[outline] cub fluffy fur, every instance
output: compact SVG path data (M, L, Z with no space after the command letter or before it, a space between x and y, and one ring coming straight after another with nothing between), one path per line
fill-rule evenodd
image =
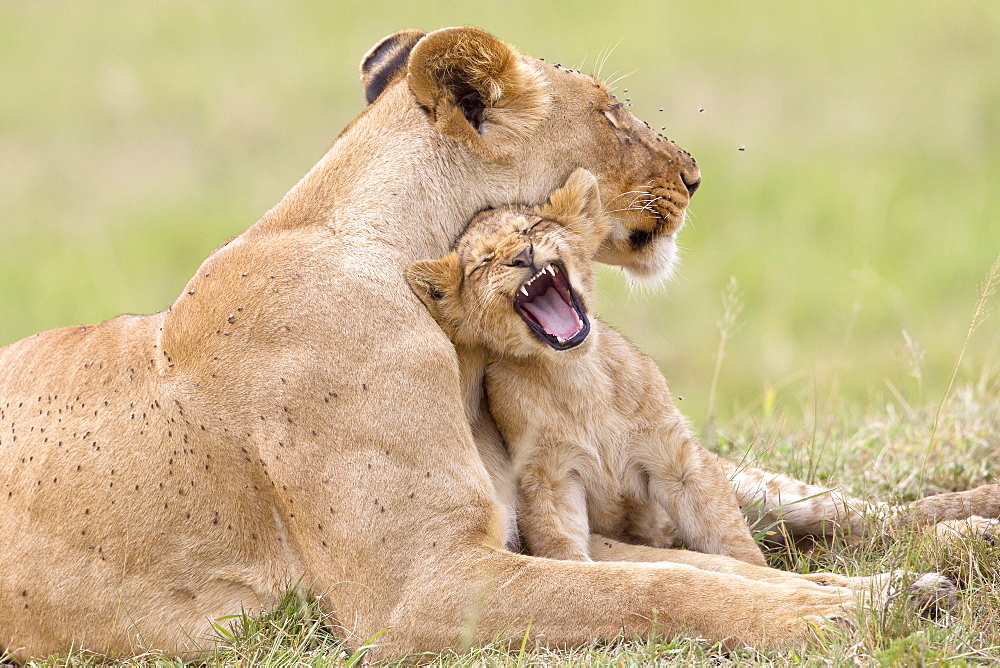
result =
M406 273L411 286L456 344L484 347L488 357L485 378L489 409L509 449L519 490L519 527L532 555L589 561L590 531L625 541L666 548L673 542L670 519L687 546L702 552L729 556L757 565L766 564L742 516L735 495L716 458L695 440L655 363L604 322L587 314L594 278L591 260L607 231L595 176L578 168L542 207L504 207L479 213L456 243L456 249L441 259L415 262Z

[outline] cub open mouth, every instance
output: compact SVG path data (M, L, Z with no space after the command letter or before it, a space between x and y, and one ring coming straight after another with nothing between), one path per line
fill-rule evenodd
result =
M589 333L590 324L579 298L571 286L562 266L557 263L548 263L522 284L515 296L514 307L535 334L543 341L556 350L569 349L583 342Z

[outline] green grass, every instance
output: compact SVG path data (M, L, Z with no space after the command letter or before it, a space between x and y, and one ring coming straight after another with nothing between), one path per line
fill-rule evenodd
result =
M214 246L251 224L300 178L363 105L356 65L373 41L398 28L474 24L490 30L532 54L588 70L610 51L604 72L635 112L696 155L705 177L681 240L685 257L677 280L664 290L630 289L615 270L602 270L598 311L661 363L684 412L700 427L714 414L713 443L733 454L752 446L764 465L805 477L844 483L856 493L912 498L931 489L956 489L996 479L1000 453L1000 320L987 317L962 346L984 278L1000 251L1000 77L1000 3L825 3L578 3L521 1L500 3L133 3L0 5L0 306L0 346L41 329L166 308ZM720 654L701 644L683 640L627 641L561 654L509 655L494 647L440 663L701 662L913 663L959 657L971 662L1000 655L997 547L969 545L965 554L943 554L906 543L774 556L785 566L868 573L907 560L967 576L971 593L945 621L921 621L901 612L864 619L856 632L801 655ZM276 615L249 624L218 658L220 663L336 663L347 660L307 606L292 601ZM720 336L716 326L731 277L739 288L743 311L730 327L712 406L708 404ZM75 653L53 663L94 661ZM955 391L946 390L960 354ZM912 476L933 453L921 481Z

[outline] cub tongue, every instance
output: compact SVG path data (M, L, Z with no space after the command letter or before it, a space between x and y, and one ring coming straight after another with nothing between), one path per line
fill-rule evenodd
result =
M579 331L580 327L575 310L567 304L559 293L554 287L550 287L545 293L528 302L523 302L521 306L531 314L548 334L568 339Z

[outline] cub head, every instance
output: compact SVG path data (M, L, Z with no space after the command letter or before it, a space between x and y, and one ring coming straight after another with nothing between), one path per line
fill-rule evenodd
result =
M607 233L607 223L603 215L597 179L588 170L578 168L544 205L532 207L510 206L479 212L456 242L454 251L440 259L418 261L407 269L407 282L455 343L485 346L498 354L531 356L566 350L586 342L590 329L588 310L594 278L591 260Z
M596 260L624 267L630 276L643 279L663 278L670 274L676 251L675 236L684 223L689 199L702 180L696 163L688 153L635 117L597 78L518 53L514 48L484 31L472 28L448 28L428 33L408 29L384 38L365 57L360 71L370 109L384 105L415 105L438 137L434 151L455 148L454 153L436 156L436 170L467 169L448 182L440 181L441 188L476 188L479 201L475 208L498 207L515 202L539 202L580 166L595 174L608 215L608 232L597 250Z

